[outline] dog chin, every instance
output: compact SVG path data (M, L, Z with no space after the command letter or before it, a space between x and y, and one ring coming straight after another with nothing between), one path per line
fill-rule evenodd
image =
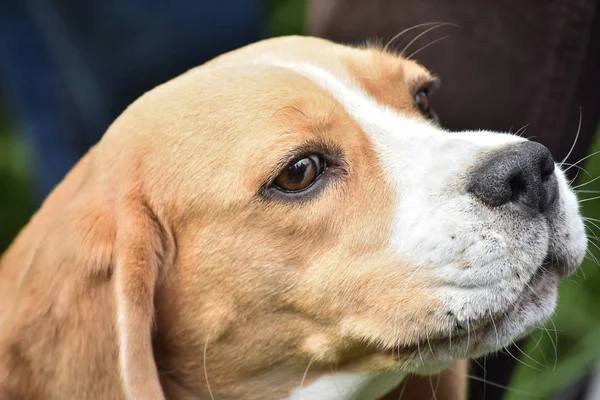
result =
M421 338L418 342L381 350L379 355L386 355L398 370L424 375L437 374L456 359L474 358L499 351L531 333L534 329L542 327L549 319L554 311L556 303L559 274L544 265L540 265L519 295L517 300L505 306L501 310L471 319L459 322L455 318L446 332L436 332Z
M504 312L491 315L483 321L479 321L481 328L476 329L471 340L473 344L465 345L467 357L476 357L500 350L531 333L536 328L541 328L550 318L555 310L559 277L557 273L541 265L531 278L520 295L517 301L509 305Z

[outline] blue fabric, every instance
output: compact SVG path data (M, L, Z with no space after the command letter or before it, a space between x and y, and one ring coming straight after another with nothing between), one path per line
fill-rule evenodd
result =
M34 151L36 171L36 199L43 199L87 149L99 139L110 123L139 95L157 85L220 54L260 39L263 23L259 0L161 0L107 0L97 1L47 0L0 0L0 84Z

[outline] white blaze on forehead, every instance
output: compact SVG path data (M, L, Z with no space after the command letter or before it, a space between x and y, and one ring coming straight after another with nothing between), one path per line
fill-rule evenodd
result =
M397 124L409 125L404 128L423 129L424 124L418 124L401 116L401 115L387 107L382 106L357 87L348 82L343 82L340 78L325 70L312 64L306 63L275 62L274 65L289 69L306 77L330 93L360 125L365 131L376 138L382 135L398 135L399 131L393 127L403 129Z
M331 94L345 109L371 139L379 158L386 182L396 195L397 205L389 244L404 257L416 264L426 264L432 262L431 258L443 258L448 249L441 248L433 250L424 248L426 238L435 240L435 235L444 234L444 225L460 222L441 211L432 196L437 196L439 201L449 181L456 182L459 175L463 174L467 168L482 151L509 143L524 140L516 136L482 131L452 134L422 120L410 117L379 103L353 82L350 76L341 77L311 63L283 61L269 61L270 65L286 68L307 78ZM399 85L398 91L407 89Z
M391 108L379 103L348 79L341 78L318 66L305 62L271 61L269 64L291 70L307 78L334 96L334 97L371 137L378 147L384 147L396 138L403 138L423 135L427 137L447 134L448 133L423 121L408 117ZM456 140L474 143L489 146L497 146L510 142L524 140L512 135L487 132L465 132L465 137Z

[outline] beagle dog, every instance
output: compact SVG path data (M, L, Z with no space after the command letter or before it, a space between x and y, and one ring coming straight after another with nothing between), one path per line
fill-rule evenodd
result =
M154 89L130 105L52 193L0 260L0 399L12 399L334 399L427 398L438 385L437 399L464 399L466 359L499 350L544 323L554 311L559 278L574 273L585 255L587 242L576 196L545 146L514 135L486 131L448 132L439 127L428 99L439 81L419 64L377 47L355 48L307 37L287 37L263 41L221 56ZM431 386L421 378L404 379L411 374L433 376Z

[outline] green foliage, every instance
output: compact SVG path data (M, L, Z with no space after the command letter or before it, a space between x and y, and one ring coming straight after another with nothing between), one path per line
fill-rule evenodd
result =
M26 150L14 138L10 133L7 119L0 114L0 254L12 241L20 229L27 221L33 211L32 204L30 200L29 185Z
M269 16L267 20L266 33L267 37L272 37L288 35L296 35L304 33L305 29L306 16L307 12L307 0L267 0L267 9Z

